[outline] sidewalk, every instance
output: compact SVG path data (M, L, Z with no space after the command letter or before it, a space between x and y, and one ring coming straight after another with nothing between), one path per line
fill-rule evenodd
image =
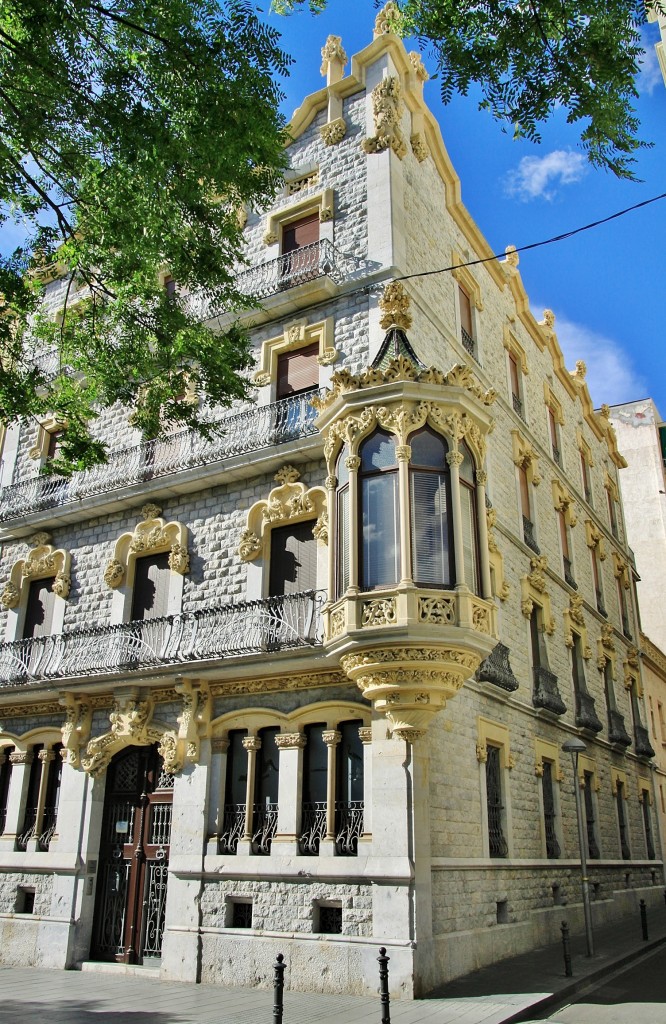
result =
M214 986L162 982L134 973L104 973L0 967L0 1023L5 1024L272 1024L272 989L231 989ZM666 907L649 915L650 941L642 941L639 916L595 932L596 955L590 960L585 955L584 937L571 940L574 977L565 979L561 943L504 961L444 986L428 999L390 1003L392 1024L507 1024L536 1017L551 1006L573 996L576 992L666 942ZM311 994L284 991L284 1024L381 1024L380 998Z

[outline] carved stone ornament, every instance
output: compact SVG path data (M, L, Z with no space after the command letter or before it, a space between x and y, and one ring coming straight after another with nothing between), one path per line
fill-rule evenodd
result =
M571 374L571 378L574 384L581 386L585 383L587 371L586 363L582 360L576 360L575 369Z
M570 595L570 604L569 613L572 621L577 625L583 627L585 626L585 620L583 612L583 606L584 602L582 596L578 594Z
M304 749L307 743L307 736L303 733L297 732L295 733L278 733L275 737L275 742L278 749Z
M408 55L411 64L414 70L417 80L424 82L428 80L429 76L422 59L421 54L416 51L411 51Z
M410 143L412 151L419 163L424 162L430 155L430 150L421 131L411 134Z
M63 760L74 768L80 768L80 751L88 741L90 734L93 710L91 701L86 696L79 696L72 693L64 693L59 702L64 706L66 713L65 723L62 727Z
M319 366L328 366L334 364L339 359L340 351L335 348L326 348L317 358L316 360Z
M313 524L313 531L319 529L318 538L324 542L323 528L324 524L323 516L327 514L327 501L325 488L317 486L307 489L303 483L298 481L299 473L295 467L286 465L273 478L281 485L272 489L267 499L254 503L247 514L246 527L241 536L239 551L241 559L248 561L258 557L262 550L267 527L311 519L316 520Z
M505 264L514 270L518 268L519 264L519 254L515 245L510 244L505 247Z
M328 513L324 511L317 520L313 529L313 534L315 538L323 544L328 545L329 531Z
M253 377L253 383L258 387L268 386L271 382L271 378L270 374L265 372L260 371L255 373Z
M50 544L51 536L47 531L41 531L34 534L30 540L30 544L32 548L44 547Z
M363 150L369 154L379 153L391 148L400 160L406 155L407 147L403 137L400 125L404 108L401 92L401 86L399 78L387 75L372 91L372 100L375 134L363 140L362 145Z
M549 331L553 331L555 326L556 318L554 312L550 309L543 309L542 320L539 325L546 328Z
M396 600L393 596L392 598L381 599L363 602L362 611L362 627L368 627L390 625L395 624L397 619Z
M322 76L326 76L329 63L336 62L344 66L348 59L343 47L341 37L332 34L327 37L326 42L321 50L322 63L320 71Z
M544 593L546 589L546 585L545 572L547 568L547 556L537 556L530 559L530 572L527 578L530 586L540 594Z
M181 771L187 761L197 764L200 754L200 741L209 731L212 702L207 684L194 682L189 680L182 680L176 684L176 690L182 697L182 710L177 719L178 726L177 730L168 730L163 733L160 743L160 753L163 759L165 771L171 774Z
M341 663L343 669L377 711L385 715L397 737L412 742L424 735L433 717L462 686L465 679L472 675L489 648L485 650L461 647L405 647L372 648L342 656Z
M129 745L145 745L160 741L163 730L149 729L149 722L152 715L154 705L151 699L139 700L137 691L130 691L119 695L115 698L113 708L109 715L110 730L102 735L89 740L84 754L79 757L82 769L94 777L103 774L115 753Z
M17 560L12 567L9 580L5 585L0 596L0 602L6 609L18 607L24 586L27 581L54 578L51 588L58 597L65 599L69 596L71 582L70 569L71 555L63 549L56 549L49 543L50 537L47 532L40 532L31 539L36 544L27 554L25 558Z
M400 282L390 282L385 286L383 294L379 300L379 306L382 312L380 325L383 330L387 330L393 326L405 331L409 330L412 324L412 318L409 311L411 301L403 286Z
M278 235L273 231L266 231L263 236L263 241L264 245L269 246L277 244L278 240Z
M188 536L188 528L184 525L174 521L165 524L163 519L159 518L160 508L153 504L145 504L142 509L143 520L139 522L132 533L125 533L116 541L114 555L107 564L104 574L104 582L112 589L118 587L126 577L130 558L155 553L169 553L169 566L171 571L184 575L189 571Z
M374 38L385 34L397 34L395 26L400 26L401 14L398 5L392 0L390 0L378 13L375 20L374 31Z
M614 630L612 625L608 623L601 625L601 642L603 647L611 651L615 651L614 634Z

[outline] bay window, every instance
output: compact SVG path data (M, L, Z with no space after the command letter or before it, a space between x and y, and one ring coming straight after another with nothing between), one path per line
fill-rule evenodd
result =
M455 580L450 475L446 459L448 447L444 438L425 427L410 437L411 454L410 483L412 558L414 582L429 587L453 587Z
M361 511L360 554L360 584L363 591L395 585L400 579L399 558L398 466L395 436L383 430L376 430L360 446L360 459L359 484Z

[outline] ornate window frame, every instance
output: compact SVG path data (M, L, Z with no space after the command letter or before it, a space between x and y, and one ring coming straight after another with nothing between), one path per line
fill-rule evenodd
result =
M560 401L557 397L549 381L545 379L543 383L544 393L544 400L545 406L551 410L554 416L556 423L562 428L565 424L565 419L562 405Z
M53 578L52 589L57 598L53 610L52 633L61 633L64 618L65 602L69 596L71 587L71 554L65 549L55 549L50 542L50 535L42 531L31 538L32 545L25 558L15 561L10 572L10 576L0 596L0 603L8 611L5 636L5 642L11 642L19 638L25 615L29 583L34 580Z
M568 608L563 611L565 645L569 648L574 647L574 634L580 638L583 658L588 661L593 654L588 642L588 635L583 612L584 600L580 594L572 594L569 599L570 603Z
M524 469L527 475L528 482L537 487L541 482L541 477L539 473L538 463L539 455L532 445L526 439L520 430L514 428L511 432L512 438L512 445L513 461L516 466Z
M525 349L519 341L510 325L505 323L503 326L503 335L502 340L503 346L507 351L515 357L520 368L523 376L529 375L529 368Z
M259 388L270 384L275 385L277 378L278 356L286 352L297 350L318 342L319 346L318 364L323 367L329 366L336 362L340 354L339 350L335 347L334 334L334 317L328 317L323 320L310 324L304 318L293 321L286 326L282 334L262 342L258 363L258 368L253 375L253 381Z
M67 420L63 418L59 418L54 415L51 415L39 421L37 437L35 443L30 449L28 453L29 458L43 465L47 458L51 435L67 427Z
M318 212L320 223L333 221L335 214L335 197L334 190L330 188L324 188L313 194L309 194L304 196L296 202L290 203L268 214L263 239L264 245L269 246L276 244L280 241L282 228L310 213Z
M622 790L625 801L628 800L627 778L626 771L613 766L610 767L611 791L616 798L618 791L618 782L622 785L623 789ZM639 792L640 790L640 779L639 781Z
M546 573L548 561L547 556L541 555L530 558L530 572L520 577L521 589L521 612L526 619L530 619L535 604L542 610L543 626L545 633L552 636L555 632L556 624L552 612L550 596L547 590Z
M576 514L575 498L559 479L554 478L552 481L553 504L556 511L564 514L566 525L570 528L575 527L578 521Z
M585 519L585 525L586 543L589 549L597 548L598 554L600 561L605 561L606 557L605 543L605 539L603 534L591 519Z
M488 746L498 747L502 782L502 796L504 803L503 823L505 828L508 859L512 857L512 821L510 791L508 783L508 772L515 767L516 761L511 752L509 730L507 726L483 716L477 716L477 734L476 755L479 765L481 794L483 857L490 857L487 792L486 787L486 766Z
M168 602L169 614L180 613L184 576L190 570L188 549L189 535L188 527L177 521L165 523L159 506L150 503L143 506L141 510L142 519L133 530L123 533L115 542L113 556L106 565L103 576L105 584L113 591L112 620L117 623L127 621L131 606L136 560L142 556L169 552L169 567L171 571L171 582Z
M454 249L451 254L452 275L457 284L462 287L469 297L473 306L478 312L482 312L484 308L481 292L481 286L474 276L467 267L463 265L466 261L460 253Z

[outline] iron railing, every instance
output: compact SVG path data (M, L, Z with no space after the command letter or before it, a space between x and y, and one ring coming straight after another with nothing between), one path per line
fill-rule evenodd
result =
M575 700L576 710L575 719L576 725L580 727L596 733L600 732L603 727L596 712L594 699L587 691L575 687Z
M540 666L533 666L533 703L535 707L539 707L559 715L564 714L567 709L559 693L557 676L547 668Z
M111 452L106 462L66 477L42 475L0 489L0 521L12 520L30 513L74 503L93 495L111 491L199 466L210 465L235 456L299 439L317 433L314 423L316 413L310 403L314 390L264 406L253 406L239 413L229 414L210 423L211 434L208 438L194 430L185 430L131 447Z
M328 277L338 286L351 278L363 265L361 260L350 254L342 252L328 239L322 239L277 258L239 272L236 277L236 287L238 291L252 298L263 299L283 291L323 277ZM225 309L212 307L209 300L194 293L185 300L189 312L203 320L226 313Z
M224 806L222 830L218 840L218 853L223 854L236 854L238 842L242 839L245 830L246 808L246 803L229 803Z
M609 708L608 712L609 732L609 742L626 747L631 745L632 741L626 729L623 715L614 708Z
M635 752L637 756L651 758L655 756L655 752L650 742L649 735L647 728L641 724L636 724L634 728L635 740Z
M0 645L0 687L44 680L127 672L164 665L193 662L321 644L321 610L325 597L323 590L221 606L194 612L33 638Z
M364 801L336 801L335 809L336 819L336 849L339 855L346 856L355 856L358 852L358 841L363 833L364 821Z
M560 464L561 455L560 450L558 446L552 443L552 454L554 462L559 466Z
M510 650L507 646L498 642L488 657L482 661L475 674L475 678L479 681L490 682L510 692L514 691L519 688L519 683L512 670L509 659Z
M571 560L563 556L564 574L565 582L573 589L577 590L577 584L573 575Z
M523 514L523 536L525 544L538 555L540 555L540 549L536 540L534 524Z
M302 806L302 816L301 835L299 839L299 848L301 855L318 855L321 841L326 838L327 826L327 805L325 801L317 802L304 802Z
M259 804L255 802L253 810L252 852L257 855L269 855L273 838L276 832L278 819L278 805L274 803Z
M523 403L518 394L512 393L512 402L513 410L518 414L521 419L525 420L523 409Z
M461 326L461 340L464 348L472 357L476 359L476 343L474 338Z

